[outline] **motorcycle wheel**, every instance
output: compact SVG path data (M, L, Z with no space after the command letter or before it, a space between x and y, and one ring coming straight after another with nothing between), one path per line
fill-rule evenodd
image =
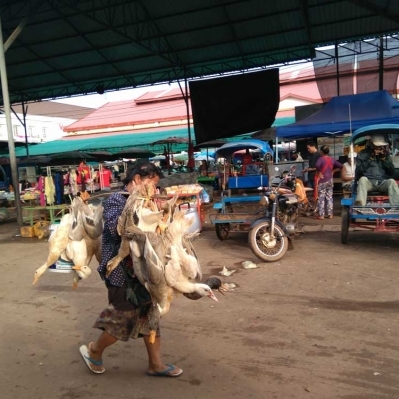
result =
M341 243L343 244L347 244L348 242L349 228L350 221L349 220L349 207L347 206L343 206L341 212Z
M308 198L308 203L305 210L305 216L309 217L314 215L317 212L318 208L318 199L314 199L313 195L312 197Z
M274 229L274 239L271 239L270 222L267 221L259 224L250 230L248 239L250 248L255 255L260 259L267 262L272 262L281 259L285 254L288 248L288 238L283 230L279 225L275 224Z

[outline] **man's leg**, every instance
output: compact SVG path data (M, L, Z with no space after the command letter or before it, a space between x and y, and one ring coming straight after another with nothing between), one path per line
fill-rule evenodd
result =
M359 205L364 206L366 205L367 197L367 193L372 190L373 186L370 182L369 179L363 176L359 179L357 187L357 195L355 203L355 205Z
M383 181L381 185L378 187L378 191L388 193L389 197L389 201L391 205L399 205L399 189L398 185L394 179L389 179L384 181Z
M147 373L151 374L156 373L161 373L168 369L168 366L162 362L160 352L160 345L161 341L160 336L156 337L155 341L152 345L149 341L149 336L144 336L143 338L145 343L148 355L149 366L148 367ZM175 366L174 369L169 371L168 374L171 376L175 375L179 375L183 372L181 369Z

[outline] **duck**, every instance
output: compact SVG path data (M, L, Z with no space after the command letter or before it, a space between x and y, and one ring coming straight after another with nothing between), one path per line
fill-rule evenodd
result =
M78 284L80 280L85 279L86 279L91 275L92 271L89 266L85 265L83 266L74 266L73 265L72 270L74 270L73 281L73 288L76 289Z
M82 197L78 196L74 198L71 204L71 209L82 214L82 225L84 229L88 235L91 239L95 239L102 235L103 227L103 218L102 220L103 212L103 208L101 204L97 205L94 209L86 203Z
M36 284L39 279L51 265L55 264L60 258L66 261L70 261L75 265L89 265L94 255L99 262L101 262L101 235L94 239L90 237L83 225L83 218L84 212L79 204L84 202L80 200L72 204L70 213L64 215L61 220L60 224L50 237L49 241L49 253L46 262L39 268L35 271L33 285ZM92 272L88 273L89 266L86 266L80 274L74 271L73 280L73 288L76 289L78 283L81 279L89 277Z
M210 277L203 283L208 286L213 290L217 290L223 295L225 295L223 291L227 291L223 288L222 282L219 278L215 277ZM204 296L202 296L196 292L192 293L184 293L183 295L189 299L193 300L197 300L202 298Z
M48 241L49 245L49 253L46 262L40 267L35 271L33 283L32 285L35 285L41 276L46 272L48 268L56 262L61 256L64 252L67 246L69 239L69 235L73 221L73 215L69 213L63 216L57 229L53 233L50 237Z

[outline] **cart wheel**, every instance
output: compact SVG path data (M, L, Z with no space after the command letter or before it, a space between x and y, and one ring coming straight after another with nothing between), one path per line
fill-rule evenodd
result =
M349 208L348 206L344 206L342 207L341 216L341 242L342 244L346 244L348 243L349 223Z
M227 239L229 235L230 228L230 224L222 223L219 223L215 224L215 229L217 237L222 241Z

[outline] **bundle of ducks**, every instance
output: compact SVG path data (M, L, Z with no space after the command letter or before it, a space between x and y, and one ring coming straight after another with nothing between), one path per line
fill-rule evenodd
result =
M101 204L94 208L86 204L83 199L79 197L75 197L70 207L69 212L63 216L58 227L49 238L49 250L46 262L40 267L35 272L33 284L35 284L46 271L60 259L72 263L73 277L73 287L77 288L78 282L83 279L87 279L91 274L91 270L88 265L94 255L99 262L101 261L101 237L103 229L103 223L102 216L103 210Z
M160 318L168 312L173 298L179 294L183 294L192 299L197 299L206 296L217 301L215 296L210 286L199 282L201 278L201 268L192 244L192 240L197 233L186 233L194 220L186 216L186 210L181 210L175 206L177 198L162 198L156 194L155 185L140 185L135 188L128 198L123 212L118 221L118 232L121 237L121 243L118 254L107 263L107 276L117 267L124 258L130 254L132 258L134 272L139 281L147 290L151 297L151 306L147 316L150 329L150 342L154 342L156 331L159 325Z

